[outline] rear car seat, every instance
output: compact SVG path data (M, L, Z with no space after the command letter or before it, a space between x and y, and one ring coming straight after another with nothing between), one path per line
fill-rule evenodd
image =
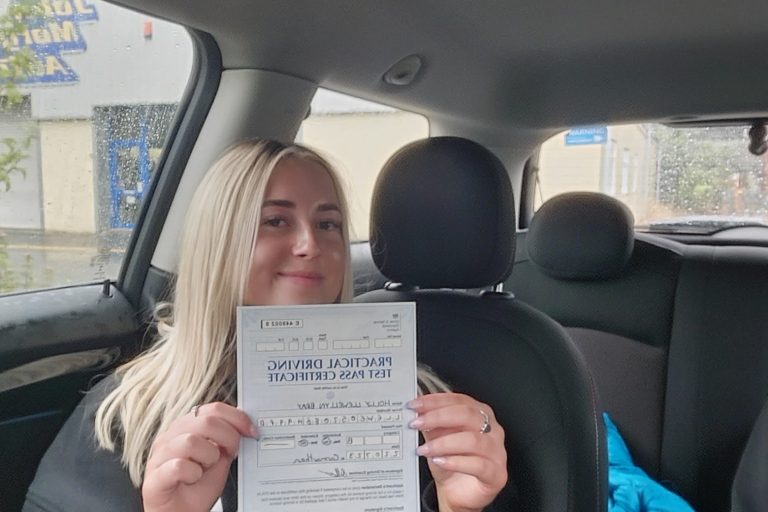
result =
M573 193L553 198L536 213L527 234L518 237L518 258L505 288L560 322L582 350L595 379L603 408L611 413L626 438L637 463L652 476L683 497L699 512L721 512L729 509L731 485L743 448L768 391L768 247L683 245L651 235L637 233L631 237L632 216L618 201L599 194Z
M731 506L731 512L764 512L768 505L768 402L766 402L753 428L740 460L732 489Z
M742 451L757 416L768 395L768 247L688 246L677 289L669 364L661 470L664 476L675 481L681 494L700 512L720 512L729 509L731 484Z
M386 278L380 273L373 260L368 242L355 242L350 245L353 280L353 291L355 296L359 295L365 292L383 288L386 283Z
M526 302L548 314L563 325L584 354L597 385L601 409L611 414L631 449L635 462L657 480L661 461L661 445L668 353L671 335L674 300L683 252L681 245L651 236L635 236L632 214L622 203L605 195L593 193L569 193L551 199L538 210L527 233L518 234L518 254L513 271L504 288Z

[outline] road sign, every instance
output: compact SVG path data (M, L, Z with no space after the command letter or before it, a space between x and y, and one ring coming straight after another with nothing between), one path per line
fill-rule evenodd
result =
M565 136L565 146L574 145L603 144L607 141L607 126L593 126L589 127L572 128Z

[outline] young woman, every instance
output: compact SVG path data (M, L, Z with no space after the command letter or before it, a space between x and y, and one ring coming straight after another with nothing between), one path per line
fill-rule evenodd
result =
M43 461L28 495L25 510L71 510L52 492L66 486L83 489L73 499L79 510L94 504L96 509L125 510L207 512L221 496L226 511L236 507L232 470L241 436L258 437L258 432L250 417L236 407L235 311L238 305L306 304L343 302L352 299L347 208L339 181L330 165L317 154L301 146L254 139L233 146L209 170L195 193L184 230L173 304L159 310L158 339L151 349L121 367L84 400L62 430ZM423 432L426 441L417 451L428 458L436 495L426 505L444 512L480 510L490 503L506 482L506 460L502 428L496 423L490 407L462 394L443 392L423 395L409 404L419 414L410 426ZM68 456L84 463L89 482L75 472L62 475ZM420 370L420 384L433 392L441 381L424 370Z

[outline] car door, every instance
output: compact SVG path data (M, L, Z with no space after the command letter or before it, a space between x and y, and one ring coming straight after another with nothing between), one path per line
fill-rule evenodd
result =
M150 269L150 259L180 175L214 95L222 67L217 49L208 36L188 32L182 27L101 2L60 2L50 9L22 13L24 22L18 29L18 56L34 55L40 66L28 70L18 83L0 83L6 97L19 96L20 102L0 107L0 293L0 511L19 510L38 463L57 432L90 385L142 346L152 303L146 297L158 297L167 286L167 274Z

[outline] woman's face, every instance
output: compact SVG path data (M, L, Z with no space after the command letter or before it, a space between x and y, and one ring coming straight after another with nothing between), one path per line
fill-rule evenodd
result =
M343 238L342 226L344 221L335 189L330 176L324 167L314 162L290 156L277 165L267 185L261 211L261 219L247 284L245 305L278 305L334 303L340 295L346 262L346 244Z

